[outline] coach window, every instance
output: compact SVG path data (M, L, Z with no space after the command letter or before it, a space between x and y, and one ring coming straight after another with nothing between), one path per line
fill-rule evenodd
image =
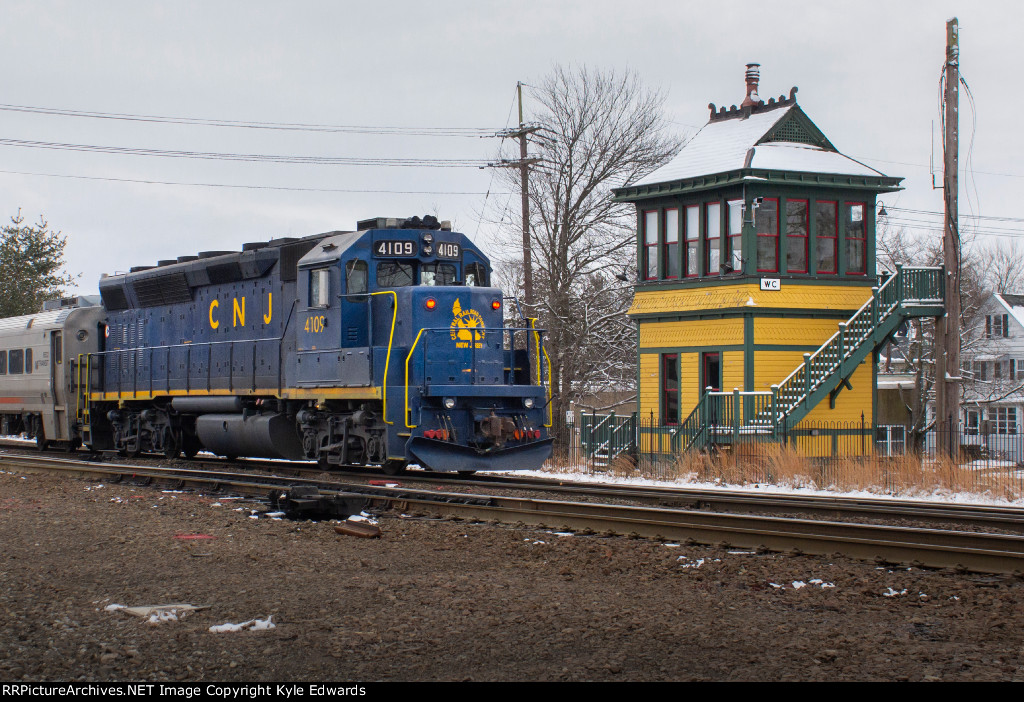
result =
M412 263L388 262L382 262L377 265L377 285L382 288L393 288L413 285L414 279L414 269Z
M0 375L7 375L7 351L0 351Z
M329 306L329 268L310 270L308 307L312 308L321 308Z
M456 276L456 267L452 264L445 264L438 263L434 264L422 264L420 268L420 286L447 286L455 284Z
M487 285L486 270L482 264L476 263L472 263L465 266L465 286L477 286L484 287Z
M33 364L32 353L32 349L28 347L25 351L25 373L31 373Z
M352 259L346 265L346 294L365 294L368 289L368 267L366 262L358 259Z
M22 349L13 349L9 351L8 358L8 368L10 374L22 374L24 371L24 355Z

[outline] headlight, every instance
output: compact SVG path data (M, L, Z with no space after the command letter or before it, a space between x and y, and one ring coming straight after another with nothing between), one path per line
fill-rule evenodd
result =
M523 399L523 406L527 409L532 409L535 403L534 399L529 397Z
M448 409L452 409L456 406L456 401L454 397L444 397L443 401L444 407Z

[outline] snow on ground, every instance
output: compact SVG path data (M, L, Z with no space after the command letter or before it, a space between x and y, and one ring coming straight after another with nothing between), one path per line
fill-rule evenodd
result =
M966 504L1024 507L1024 498L1009 500L996 496L967 492L953 492L942 489L926 492L922 490L915 494L890 495L868 490L843 491L760 483L749 485L731 485L718 482L691 481L683 478L673 480L618 476L605 473L530 471L504 471L495 473L513 477L525 476L612 485L621 485L672 488L688 488L746 494L778 494L843 497L884 500Z

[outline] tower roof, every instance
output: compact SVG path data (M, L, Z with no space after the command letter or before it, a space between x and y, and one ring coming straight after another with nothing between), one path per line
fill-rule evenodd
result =
M747 64L747 96L742 106L717 109L712 102L710 119L682 148L672 160L648 175L616 191L617 199L627 200L657 194L664 194L667 184L670 190L688 189L687 181L731 174L738 178L715 178L712 182L719 185L733 180L753 177L761 179L779 173L852 177L858 180L853 185L883 191L897 189L900 178L893 178L839 152L796 103L797 88L792 88L788 97L771 98L767 103L757 96L757 72L751 85L751 67L757 64Z

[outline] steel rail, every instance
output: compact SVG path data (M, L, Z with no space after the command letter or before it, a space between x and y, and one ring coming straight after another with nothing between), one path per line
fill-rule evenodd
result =
M433 491L332 484L330 490L320 487L321 491L362 492L375 500L406 511L411 508L449 518L485 520L596 533L620 534L727 547L754 549L760 552L783 552L830 556L835 554L882 563L896 563L979 572L1023 574L1024 570L1024 536L844 523L752 515L723 514L673 509L445 493ZM4 456L0 462L24 469L57 470L88 474L131 476L193 484L225 486L250 491L277 489L296 483L296 478L106 464L44 457ZM304 484L314 484L318 481L300 480Z
M424 472L413 472L396 479L453 485L488 487L627 500L666 507L741 513L812 515L834 519L865 518L910 520L1020 532L1024 531L1024 508L990 505L952 504L908 500L822 495L801 495L718 490L698 488L595 484L548 478L522 476L478 475L472 477ZM213 467L218 470L241 467L302 476L330 487L322 479L325 470L312 463L251 459L229 462L224 459L194 459L191 464ZM336 478L378 476L376 470L350 466L349 470L331 471ZM0 441L0 445L25 447L26 443Z

